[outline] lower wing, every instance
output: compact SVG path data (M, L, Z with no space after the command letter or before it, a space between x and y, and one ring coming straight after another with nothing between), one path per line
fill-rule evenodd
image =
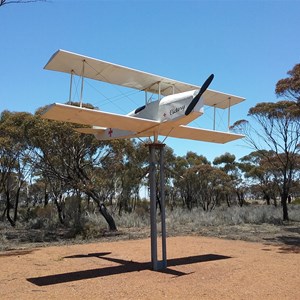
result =
M99 130L107 128L115 128L123 130L126 130L138 133L148 130L155 127L159 125L160 123L156 121L146 119L136 118L131 116L115 114L92 109L84 108L79 107L70 105L55 103L50 106L42 115L42 118L60 121L93 126L105 127ZM93 130L86 129L80 132L87 133L94 133Z
M77 128L76 131L88 134L93 134L99 139L104 139L106 140L120 138L149 137L159 135L187 139L217 143L225 143L245 137L243 135L231 133L191 127L172 122L167 122L161 123L157 121L132 117L130 116L111 113L69 105L56 103L52 105L42 114L42 118L66 122L88 125L93 126L93 128Z
M111 128L104 129L88 128L77 128L75 129L77 132L89 134L94 134L97 139L102 140L123 139L139 137L149 137L153 136L153 134L172 137L187 139L223 144L234 140L239 139L244 137L243 135L209 130L206 129L196 128L185 126L179 126L172 129L167 130L165 129L161 130L157 130L156 132L151 131L147 131L139 133L122 130Z
M216 143L220 143L222 144L235 140L239 139L244 137L244 135L231 133L229 132L222 132L218 131L192 127L181 125L182 126L175 127L170 130L164 129L160 131L160 135L173 137L201 141Z

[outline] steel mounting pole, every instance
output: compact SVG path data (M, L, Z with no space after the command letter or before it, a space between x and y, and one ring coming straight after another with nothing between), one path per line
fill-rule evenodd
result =
M164 163L164 148L165 144L159 143L149 143L149 160L150 164L149 173L150 199L150 214L151 236L151 262L153 270L159 270L167 268L166 238L166 233L165 210L165 186ZM157 192L156 187L156 176L157 171L155 154L157 149L159 152L159 163L160 179L159 184L160 196L161 230L161 250L162 248L161 260L158 260L157 241L157 201L156 196Z
M160 149L159 147L160 155L160 201L161 207L160 205L161 211L161 228L162 248L162 254L161 269L163 269L167 267L167 263L166 244L166 232L165 211L165 184L164 163L164 144L161 144Z
M150 215L151 237L151 259L152 269L154 270L158 270L157 253L157 234L156 213L156 172L155 151L155 144L151 143L153 144L149 144L150 160L149 176L150 196Z

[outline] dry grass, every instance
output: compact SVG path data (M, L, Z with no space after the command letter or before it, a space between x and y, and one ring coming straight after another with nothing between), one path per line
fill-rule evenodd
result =
M281 207L268 206L264 205L249 205L244 207L220 207L210 212L205 212L200 208L189 210L178 208L171 211L167 209L166 214L167 231L169 236L188 235L197 235L218 237L238 240L255 241L267 241L271 243L285 243L300 244L300 205L290 205L289 210L290 222L282 222L282 211ZM28 245L42 245L68 243L81 243L94 240L118 240L144 238L149 237L149 213L138 211L131 213L124 213L120 216L115 214L114 218L119 230L113 233L108 231L106 221L97 213L91 213L82 218L80 228L75 228L74 226L62 227L56 225L53 219L50 221L46 219L35 219L28 222L26 228L19 223L16 228L11 228L8 224L0 223L0 251L13 248L25 247Z

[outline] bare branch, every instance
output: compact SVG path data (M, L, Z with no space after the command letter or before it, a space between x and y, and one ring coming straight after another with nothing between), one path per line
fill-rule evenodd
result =
M0 0L0 6L3 6L9 4L23 4L27 3L40 2L47 2L47 0Z

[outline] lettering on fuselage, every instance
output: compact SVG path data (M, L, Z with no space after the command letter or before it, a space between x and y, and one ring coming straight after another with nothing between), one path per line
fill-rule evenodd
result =
M181 111L184 111L185 107L185 105L182 106L178 107L177 107L170 110L170 115L172 115Z

